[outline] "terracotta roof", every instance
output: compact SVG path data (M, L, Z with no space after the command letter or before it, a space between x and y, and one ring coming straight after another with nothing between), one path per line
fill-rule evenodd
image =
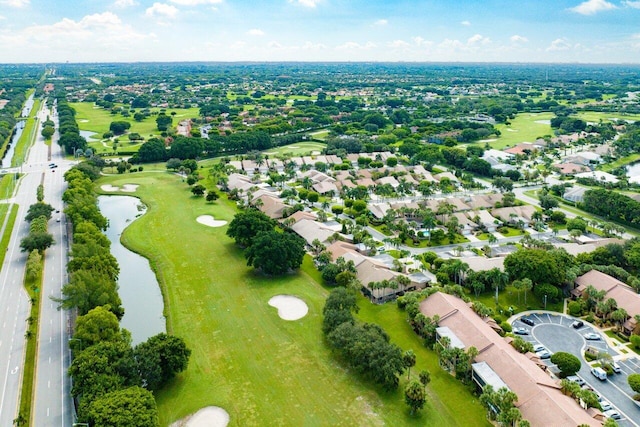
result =
M562 394L558 385L532 361L517 351L502 338L486 323L462 300L456 297L438 292L430 296L420 304L420 311L426 316L432 317L437 314L440 318L438 325L449 327L464 344L466 348L474 346L479 352L475 362L486 362L518 397L516 405L526 420L533 426L560 426L575 427L581 424L600 427L601 423L591 417L571 398Z

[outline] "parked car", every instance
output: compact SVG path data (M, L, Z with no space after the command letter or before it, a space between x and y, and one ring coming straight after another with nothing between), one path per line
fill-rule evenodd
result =
M611 418L615 420L619 420L622 418L621 416L616 410L612 409L604 412L604 416L608 418Z
M538 352L546 350L546 348L541 344L534 344L533 347L534 352Z
M531 318L527 317L522 317L520 320L521 322L530 326L534 326L535 323Z
M517 327L513 329L513 333L519 335L529 335L529 330L525 328L521 327Z
M544 350L536 353L539 358L542 359L548 359L550 358L552 354L548 351L546 350Z
M601 336L600 335L596 333L591 332L583 335L586 340L600 340L601 338Z
M573 375L571 376L566 377L567 380L574 382L581 386L585 385L585 381L580 377L576 375Z
M605 381L607 378L607 373L602 368L596 367L591 369L591 373L597 378L602 381Z
M619 365L615 362L614 361L611 365L612 368L615 373L621 373L621 369Z
M584 322L579 320L577 320L573 322L572 325L573 328L578 329L584 326Z
M601 410L604 412L614 409L610 402L603 400L604 401L600 402Z

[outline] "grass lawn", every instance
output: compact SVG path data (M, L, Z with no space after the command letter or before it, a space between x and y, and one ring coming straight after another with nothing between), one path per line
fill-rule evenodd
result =
M492 148L501 150L507 147L516 145L522 142L533 142L539 137L553 134L550 124L543 122L549 120L554 117L554 113L520 113L512 120L510 125L499 124L495 126L502 134L494 141L488 143Z
M78 103L69 103L76 111L76 117L80 130L86 131L95 132L94 139L89 140L89 146L99 153L105 152L109 153L113 153L112 142L106 142L106 147L101 141L102 135L108 131L111 122L116 121L126 121L132 124L129 133L138 133L147 140L152 136L158 136L160 133L155 122L156 116L152 115L139 122L135 121L132 113L131 117L124 117L120 114L112 115L109 110L98 107L93 103L89 102L82 102ZM188 118L198 117L199 113L199 108L177 109L166 109L167 114L176 113L173 117L173 126L177 125L180 120ZM119 151L137 151L141 144L139 143L130 143L126 134L118 137L120 142L118 148ZM158 108L150 108L153 113L161 110Z
M503 236L508 237L519 236L525 234L525 231L512 227L500 227L498 231L498 233L502 234Z
M614 113L606 112L582 111L578 111L574 116L588 122L593 122L597 123L601 120L604 122L610 122L616 119L637 121L640 120L640 114L626 114L619 112Z
M18 211L18 204L0 204L0 230L7 214L9 215L5 229L4 233L1 237L0 242L0 266L4 261L8 246L9 246L11 234L17 217ZM4 251L1 249L5 249Z
M214 204L208 204L201 198L192 197L186 184L172 174L143 173L102 177L96 185L134 183L140 185L136 193L149 207L148 212L126 229L121 239L129 248L148 257L162 285L169 331L184 339L192 352L189 368L156 396L159 405L161 425L167 425L208 405L221 406L230 413L232 426L290 425L343 425L347 426L396 425L424 425L427 418L438 425L469 425L485 418L480 404L471 404L469 393L460 398L461 386L447 394L448 386L430 402L438 411L424 411L422 416L411 417L403 401L402 391L384 392L361 380L343 367L325 346L321 331L322 309L328 291L305 272L313 269L306 264L301 272L284 277L268 278L256 275L247 267L242 253L225 234L226 228L209 228L196 222L196 217L205 213L229 222L236 211L234 204L222 198ZM300 321L290 322L280 319L275 309L266 304L271 297L280 294L291 294L302 298L309 306L309 314ZM414 336L411 346L418 351L419 341Z
M477 235L476 234L476 238L480 240L488 240L490 234L485 232L482 233Z
M327 137L329 135L330 131L326 129L322 130L321 130L309 133L309 134L312 138L317 140L324 141Z
M4 199L11 198L15 190L16 182L17 182L14 173L9 173L4 175L0 179L0 199Z
M393 233L387 229L389 228L384 224L377 225L373 225L371 224L370 226L379 232L385 235L385 236L389 236L393 235Z
M499 305L503 312L499 312L495 299L495 292L486 292L477 297L472 293L468 294L470 298L481 302L490 308L494 310L494 313L499 314L506 320L511 315L508 310L509 306L513 308L513 313L517 313L529 310L544 310L544 302L530 291L527 292L527 304L524 303L524 291L521 293L511 286L507 286L506 290L500 292L498 299ZM563 302L552 303L548 301L546 310L561 312L563 311Z
M296 156L309 155L312 151L317 151L321 152L326 146L325 144L318 142L304 141L292 144L274 148L267 150L263 151L263 154L279 157L284 156Z
M604 164L598 167L598 169L607 172L609 172L620 167L628 165L636 162L640 160L640 153L635 153L618 159L612 162Z
M26 120L25 127L20 137L16 143L15 151L12 159L11 160L11 166L15 167L20 165L24 162L28 148L35 140L37 129L37 119L36 117L42 101L39 99L35 99L30 114Z

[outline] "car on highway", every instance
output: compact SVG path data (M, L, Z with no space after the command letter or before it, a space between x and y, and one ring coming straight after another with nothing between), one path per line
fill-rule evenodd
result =
M619 412L618 412L614 409L610 409L612 410L604 411L604 416L607 418L611 418L615 420L619 420L622 418Z
M546 348L541 344L534 344L533 347L533 351L537 353L538 352L546 350Z
M531 318L527 317L522 317L520 320L521 322L530 326L534 326L535 323Z
M583 335L586 340L600 340L601 338L601 336L600 335L596 333L591 332Z
M519 335L529 335L529 330L525 328L521 327L515 327L517 328L513 328L513 333Z

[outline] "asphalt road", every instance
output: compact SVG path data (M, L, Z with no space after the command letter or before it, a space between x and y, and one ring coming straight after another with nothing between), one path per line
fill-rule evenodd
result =
M0 386L2 393L0 404L0 426L11 426L18 414L25 346L25 335L30 306L28 297L23 287L24 272L27 254L20 251L19 242L29 233L29 224L24 220L28 207L36 201L37 186L43 181L45 188L45 201L58 209L62 210L61 196L64 189L63 174L70 162L64 161L59 146L53 141L52 146L52 161L48 156L48 149L37 127L36 142L30 147L26 160L21 167L10 169L10 172L23 172L15 197L7 201L18 204L19 208L6 257L0 273L0 322L2 326L0 333ZM71 426L73 422L67 372L69 361L66 351L68 337L66 325L67 313L57 310L57 304L50 300L51 295L60 296L60 289L66 278L66 259L68 248L63 220L58 223L55 219L62 214L54 214L48 229L54 235L55 244L46 251L43 284L40 290L41 309L38 342L36 382L32 415L32 426ZM40 122L44 121L49 113L44 105L38 115ZM54 172L47 165L54 161L61 166Z
M535 344L539 343L543 345L552 353L561 351L573 354L581 360L582 366L578 374L589 385L606 400L610 402L623 417L618 422L619 426L639 427L640 409L632 401L633 392L627 382L628 375L635 372L640 372L640 360L634 357L623 360L619 357L619 353L609 346L604 339L596 340L586 340L583 335L592 331L602 336L601 332L587 324L576 330L571 325L575 319L569 316L549 313L537 313L528 315L536 322L533 328L518 321L513 322L514 326L524 327L530 330L530 335L521 336L526 340ZM612 355L621 368L621 373L610 375L604 382L598 379L589 372L591 368L583 357L584 352L587 346L595 347L600 351L605 351ZM550 366L554 366L548 359L544 362Z
M66 273L67 255L69 251L62 202L62 194L66 186L63 177L64 173L70 166L70 162L64 160L62 151L57 142L57 135L54 136L51 146L51 160L48 159L48 149L40 135L32 148L34 154L35 162L31 167L44 174L45 201L53 206L59 213L53 212L48 231L54 236L55 244L46 251L43 283L41 292L42 298L40 317L39 340L36 377L34 392L34 406L32 410L33 426L71 426L73 422L73 409L70 394L70 383L67 373L70 361L70 355L68 351L68 312L57 309L58 304L49 297L61 298L61 289L67 278ZM48 167L48 163L56 163L59 168L52 169ZM55 116L51 118L57 123Z

